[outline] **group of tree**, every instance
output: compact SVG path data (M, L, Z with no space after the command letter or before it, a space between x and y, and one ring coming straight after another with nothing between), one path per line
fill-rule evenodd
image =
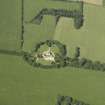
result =
M66 50L66 46L59 42L60 41L54 40L45 40L47 41L40 42L37 44L35 46L31 53L25 52L24 51L23 57L25 61L26 61L31 65L35 67L38 67L47 69L52 68L56 68L65 67L66 65L66 58L65 60L67 52ZM55 55L55 62L50 62L52 63L48 65L44 65L40 63L36 62L37 57L36 59L35 54L36 53L37 55L39 48L40 50L40 47L44 45L45 43L48 47L52 47L54 44L59 50L59 52L58 53L54 53ZM33 55L34 53L34 57Z
M82 10L81 12L77 10L71 10L73 11L62 9L52 9L54 8L50 9L45 8L41 10L37 15L38 16L36 16L31 20L31 24L32 23L40 24L42 20L44 15L51 15L56 17L56 19L57 17L56 22L58 22L60 17L66 17L71 18L69 17L74 18L74 25L76 29L78 29L82 26L84 21L83 18L83 14Z
M67 55L66 46L62 44L58 41L54 40L46 40L48 41L38 43L33 50L32 53L25 53L27 52L22 53L23 56L25 61L26 61L31 65L35 67L39 67L48 69L51 68L56 68L67 67L67 66L79 68L94 70L101 71L105 71L105 63L101 63L100 61L93 61L89 59L85 58L81 58L80 55L80 48L78 47L76 47L74 55L74 57L67 57ZM33 51L34 52L35 52L39 51L37 50L41 48L40 47L43 45L46 44L50 47L54 44L59 48L60 53L55 53L55 62L52 62L51 65L44 65L36 62L36 58L32 56Z
M80 68L88 69L101 71L105 71L105 63L101 63L100 61L93 61L89 59L85 58L81 58L80 55L80 48L78 47L76 47L75 53L73 58L67 57L66 60L66 64L69 66Z
M66 45L63 44L56 40L47 40L45 41L39 42L39 43L35 45L34 50L33 48L32 52L37 52L39 50L37 49L41 49L39 48L45 44L49 47L52 47L54 44L59 50L59 52L61 56L66 56L67 52Z
M94 61L84 58L77 59L73 58L68 58L69 60L67 65L70 66L80 68L88 69L92 70L105 71L105 63L101 63L100 61Z
M58 95L56 105L90 105L86 103L85 103L82 101L71 98L73 97L68 96L64 96Z
M46 65L36 62L36 58L31 55L33 54L25 52L24 51L23 58L28 64L29 64L34 67L46 69L57 68L64 67L64 62L62 60L58 61L55 63L52 62L50 65ZM60 59L60 58L59 57L59 59Z

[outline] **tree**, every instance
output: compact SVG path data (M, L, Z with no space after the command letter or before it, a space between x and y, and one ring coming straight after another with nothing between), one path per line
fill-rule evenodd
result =
M94 69L97 70L101 70L102 68L102 66L100 62L98 61L96 61L92 64L94 65Z
M83 67L86 69L93 69L93 62L91 60L87 60Z
M51 40L47 40L46 43L49 47L51 47L53 43L52 42Z
M79 59L79 66L82 67L84 66L87 61L87 59L86 58L83 58Z
M73 99L72 97L67 96L65 97L66 105L72 105Z
M77 58L77 60L80 56L80 47L76 47L75 52L74 58Z
M57 101L56 105L61 105L62 101L64 100L64 96L58 95L57 97Z
M70 66L77 67L79 67L79 60L77 58L73 58L71 61Z
M78 15L77 14L74 18L74 25L76 29L80 29L80 28L83 24L83 17Z
M82 103L84 102L78 101L77 100L76 105L86 105Z

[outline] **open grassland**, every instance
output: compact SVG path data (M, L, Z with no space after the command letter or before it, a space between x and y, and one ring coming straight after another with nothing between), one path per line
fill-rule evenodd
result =
M22 58L17 57L13 56L5 55L0 55L0 105L55 105L56 101L56 98L58 94L72 96L77 99L83 100L84 102L89 103L91 104L89 105L104 105L105 103L105 78L105 73L103 72L98 72L85 70L81 69L67 68L63 69L63 68L58 70L54 69L48 70L43 69L39 69L33 68L23 61Z
M0 3L0 49L7 50L18 50L20 49L21 41L21 0L8 0L10 1L5 0L1 0Z
M75 10L77 10L81 12L82 11L81 6L82 6L81 3L77 3L71 2L73 3L65 2L58 1L46 0L36 0L38 1L32 0L25 0L24 5L24 12L25 10L24 14L25 24L24 23L25 27L24 40L24 45L23 49L26 51L30 51L34 46L34 45L40 41L43 41L47 39L53 39L54 35L54 33L56 26L56 18L53 16L44 16L44 17L41 24L39 25L28 23L26 22L28 22L34 18L42 9L46 8L51 9L49 8L59 9L72 10L70 11Z
M75 52L75 47L80 47L81 53L81 57L85 57L89 59L95 60L99 60L103 62L105 62L105 31L105 9L104 7L100 7L87 4L85 4L84 9L84 25L80 30L76 30L73 25L73 21L72 19L64 18L61 19L57 26L55 34L55 39L56 39L66 44L68 48L68 54L69 56L73 56L74 50Z

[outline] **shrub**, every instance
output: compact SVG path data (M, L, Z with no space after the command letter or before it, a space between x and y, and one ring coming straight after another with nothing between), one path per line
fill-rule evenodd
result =
M83 68L88 69L93 69L93 62L92 61L87 59L85 64L84 64Z
M72 105L73 99L72 97L67 96L65 97L66 105Z
M58 95L57 100L57 101L56 105L61 105L63 100L64 100L64 96L62 96Z
M79 66L82 67L86 64L87 60L86 58L82 58L80 59L79 60Z

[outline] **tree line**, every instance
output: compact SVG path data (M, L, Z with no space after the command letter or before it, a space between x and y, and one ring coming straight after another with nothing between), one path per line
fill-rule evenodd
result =
M84 19L83 18L83 13L79 11L75 10L71 11L70 10L58 9L52 9L54 8L50 9L45 8L43 9L39 12L37 16L34 16L36 17L32 19L31 22L32 23L40 24L42 20L44 15L51 15L56 17L56 24L58 22L60 17L66 17L71 18L69 17L74 18L74 25L76 29L78 29L82 26L83 26Z
M93 61L89 59L85 58L81 58L80 53L80 47L76 47L75 50L74 56L73 57L69 57L67 56L67 52L66 45L63 44L58 41L54 40L46 40L48 41L38 43L35 47L32 52L37 52L41 45L42 46L44 44L46 44L50 47L54 44L59 48L59 52L61 53L55 54L55 62L52 62L51 65L44 65L36 62L35 58L36 59L35 57L33 60L33 57L31 53L24 52L23 56L25 60L26 61L31 65L35 67L39 67L47 69L48 67L48 69L51 68L56 68L67 67L71 67L82 68L86 70L86 69L91 70L101 71L105 71L105 63L101 63L100 61Z

